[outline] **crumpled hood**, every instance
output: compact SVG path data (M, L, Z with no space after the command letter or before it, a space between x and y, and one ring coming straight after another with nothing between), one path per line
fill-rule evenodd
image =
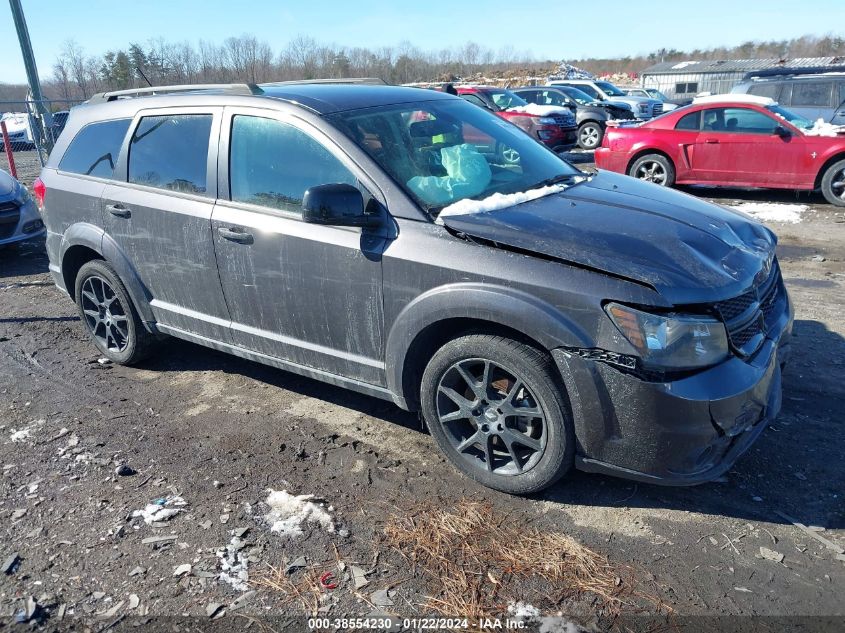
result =
M601 271L651 286L673 305L704 303L735 297L750 288L756 275L771 266L776 240L773 233L757 222L741 214L697 199L689 195L610 172L600 172L597 176L560 193L499 210L443 217L441 222L451 229L509 247Z
M13 195L16 191L17 185L17 181L4 171L0 169L0 198L7 198Z

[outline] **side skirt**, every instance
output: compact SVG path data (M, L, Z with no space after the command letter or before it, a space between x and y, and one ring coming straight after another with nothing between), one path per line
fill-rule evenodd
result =
M347 378L321 370L305 366L221 342L175 328L158 322L157 327L159 331L187 341L280 369L364 394L393 402L401 408L406 409L407 405L386 388Z

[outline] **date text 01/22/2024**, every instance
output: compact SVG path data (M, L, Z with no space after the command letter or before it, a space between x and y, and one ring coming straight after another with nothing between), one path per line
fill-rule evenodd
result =
M479 618L475 619L463 618L400 618L394 616L349 618L308 618L308 630L352 630L363 629L386 630L402 629L419 630L455 630L472 628L486 630L517 630L526 628L527 622L520 618Z

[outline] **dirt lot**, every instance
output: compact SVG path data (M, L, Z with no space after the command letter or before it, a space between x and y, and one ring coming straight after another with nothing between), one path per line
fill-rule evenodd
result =
M845 547L845 414L841 411L845 390L845 216L813 195L698 191L727 205L736 198L807 204L799 224L771 224L780 237L779 258L796 310L794 355L785 375L784 407L780 417L722 481L691 488L662 488L576 472L544 495L515 499L480 487L459 476L440 456L416 419L389 404L179 341L167 342L157 356L136 369L103 364L82 331L73 304L50 284L43 245L35 243L0 251L0 561L0 616L15 616L29 608L47 629L127 627L185 620L185 630L230 630L273 615L316 612L329 618L385 612L405 616L442 613L459 616L447 578L467 583L468 610L505 613L517 600L535 606L545 615L563 614L585 626L610 627L616 614L841 616L806 630L843 626L845 565L832 548ZM558 575L523 551L522 562L502 563L501 545L515 545L514 526L525 535L563 533L597 553L591 564ZM303 523L301 536L270 531L268 490L314 495L331 521ZM438 538L460 519L468 526L437 561L414 545L411 533L435 526ZM132 513L158 500L178 513L150 523ZM241 570L245 558L250 581L238 588L220 578L229 561ZM590 556L571 543L561 560ZM337 588L320 588L320 575L333 572ZM473 542L500 553L495 556L468 549ZM136 473L121 477L114 470L125 463ZM810 527L815 537L792 524L792 518ZM284 568L304 555L304 567ZM680 618L698 628L705 620Z

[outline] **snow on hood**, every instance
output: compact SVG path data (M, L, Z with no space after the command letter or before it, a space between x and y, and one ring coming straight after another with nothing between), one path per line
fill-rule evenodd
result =
M826 122L821 117L815 121L813 128L807 130L803 130L803 133L808 136L813 136L836 137L840 135L845 135L845 125L836 125Z
M571 114L571 111L567 108L557 106L541 105L530 103L524 106L515 106L507 109L506 111L509 112L522 113L539 116L548 116L554 114L558 114L562 113L567 114Z
M444 217L482 213L506 209L519 204L561 192L570 187L570 184L556 184L526 191L507 194L496 193L480 200L476 200L468 198L457 202L443 208L438 215L436 222L442 226ZM573 183L581 182L587 178L573 179Z

